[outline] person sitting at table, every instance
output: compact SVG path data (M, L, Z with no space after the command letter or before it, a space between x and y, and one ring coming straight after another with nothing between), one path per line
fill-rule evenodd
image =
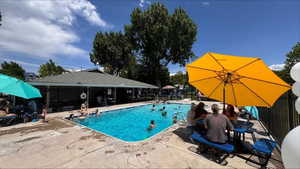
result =
M187 124L188 122L187 126L193 128L195 124L194 123L195 110L197 106L196 107L195 103L192 103L191 105L191 109L189 110L187 114L187 119L186 117L187 120Z
M203 102L200 102L197 106L195 110L195 114L194 119L196 121L205 119L208 114L208 112L204 109L205 105Z
M203 125L203 120L207 117L208 113L205 109L204 110L205 104L202 102L201 102L196 106L195 113L195 114L193 119L196 131L202 134L205 134L206 130L204 124Z
M87 107L85 103L83 103L82 105L81 103L81 107L80 112L81 116L86 116L88 113Z
M220 114L219 112L219 108L217 104L213 104L211 107L212 113L212 115L206 116L208 117L204 119L204 125L207 130L207 132L205 136L207 140L208 140L214 143L220 144L224 144L227 142L228 138L226 134L226 130L233 130L233 126L229 119L224 114Z
M228 119L233 123L231 124L236 124L238 116L234 109L234 106L230 104L228 104L224 112L222 113L228 117Z

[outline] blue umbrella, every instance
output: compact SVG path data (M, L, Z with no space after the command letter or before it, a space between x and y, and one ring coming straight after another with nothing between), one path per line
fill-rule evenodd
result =
M27 99L33 98L37 98L42 97L39 90L38 89L23 81L3 74L0 74L0 93L3 93L20 97Z
M244 108L254 117L258 120L259 120L259 114L258 109L254 106L245 106Z

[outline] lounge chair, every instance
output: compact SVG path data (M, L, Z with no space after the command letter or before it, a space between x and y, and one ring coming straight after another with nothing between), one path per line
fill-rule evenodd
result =
M38 113L36 112L27 112L22 115L23 120L24 124L26 122L37 122L38 120Z
M11 124L12 124L13 120L14 122L17 117L16 115L7 115L9 116L4 116L0 117L0 125L3 126L7 126Z
M250 157L246 157L236 154L237 156L246 160L246 162L249 161L253 163L257 164L261 166L261 168L265 168L267 166L268 162L271 157L273 151L277 145L278 144L274 141L267 139L260 139L254 143L250 148L251 153L252 153ZM252 156L255 156L260 158L262 160L259 162L251 159Z
M195 132L190 136L192 137L190 137L192 141L197 141L204 144L216 149L221 150L219 151L225 152L226 155L221 158L217 159L216 162L220 164L223 164L224 160L228 157L229 157L230 153L233 153L235 149L233 145L231 144L217 144L209 141L200 134ZM226 162L224 165L225 165L228 163Z

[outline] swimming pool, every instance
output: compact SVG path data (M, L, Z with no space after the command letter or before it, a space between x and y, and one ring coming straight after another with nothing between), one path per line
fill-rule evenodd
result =
M88 117L84 119L74 119L74 121L82 125L100 132L117 138L129 142L131 142L144 140L156 134L169 127L173 124L173 115L177 113L178 120L185 119L186 115L190 108L190 104L158 104L153 112L151 109L153 104L149 104L151 105L146 105L128 108L109 111L104 112L99 116L94 116ZM151 120L155 120L155 128L150 131L147 129ZM164 106L167 114L164 118L161 114L163 113L159 109L163 108Z

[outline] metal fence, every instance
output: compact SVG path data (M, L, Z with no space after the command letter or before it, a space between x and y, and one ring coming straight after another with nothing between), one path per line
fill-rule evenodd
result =
M295 109L295 103L296 97L291 93L293 92L289 91L278 99L276 103L270 108L258 108L259 110L260 119L264 124L269 131L272 136L281 144L286 134L291 130L297 126L300 125L300 116Z

